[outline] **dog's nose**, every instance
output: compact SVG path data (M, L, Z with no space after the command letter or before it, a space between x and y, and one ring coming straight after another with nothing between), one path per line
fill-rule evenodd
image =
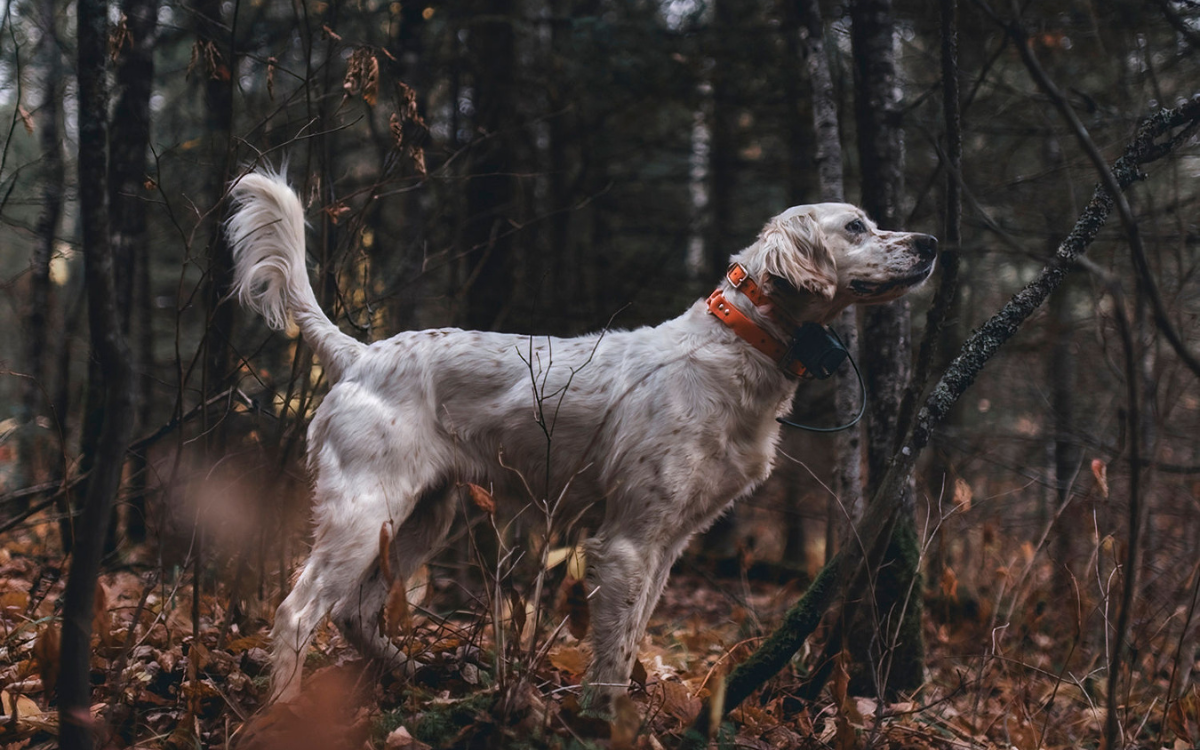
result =
M934 236L926 234L916 234L913 238L913 246L921 260L931 260L937 255L937 240Z

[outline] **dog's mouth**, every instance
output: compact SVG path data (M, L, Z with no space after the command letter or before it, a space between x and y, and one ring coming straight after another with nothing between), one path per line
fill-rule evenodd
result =
M880 282L869 281L858 279L851 280L849 286L851 292L857 296L865 298L876 298L912 288L925 281L932 273L935 263L931 260L922 263L912 272L904 276L895 278Z

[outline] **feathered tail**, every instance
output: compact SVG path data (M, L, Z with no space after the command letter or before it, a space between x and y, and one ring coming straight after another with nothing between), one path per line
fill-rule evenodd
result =
M280 331L285 328L290 315L320 359L329 379L334 382L361 354L365 346L339 330L320 308L308 278L305 259L305 228L304 213L299 198L279 174L256 172L243 176L230 188L234 209L226 225L235 265L233 290L242 304L262 315L269 326Z

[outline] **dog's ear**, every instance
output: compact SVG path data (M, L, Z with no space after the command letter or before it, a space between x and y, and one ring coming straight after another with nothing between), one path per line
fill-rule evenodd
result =
M827 246L822 232L815 218L809 214L799 214L788 217L776 217L765 226L760 237L763 270L769 277L769 281L781 291L801 290L813 293L826 300L831 300L837 292L837 269L834 256Z

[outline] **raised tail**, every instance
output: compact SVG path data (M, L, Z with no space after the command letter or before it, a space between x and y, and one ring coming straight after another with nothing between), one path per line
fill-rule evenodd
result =
M280 175L255 171L242 177L230 188L234 210L225 225L235 264L233 290L242 304L262 315L269 326L277 330L285 329L290 315L318 356L330 381L336 381L364 350L364 345L341 331L320 308L308 277L305 258L305 228L304 213L299 198Z

